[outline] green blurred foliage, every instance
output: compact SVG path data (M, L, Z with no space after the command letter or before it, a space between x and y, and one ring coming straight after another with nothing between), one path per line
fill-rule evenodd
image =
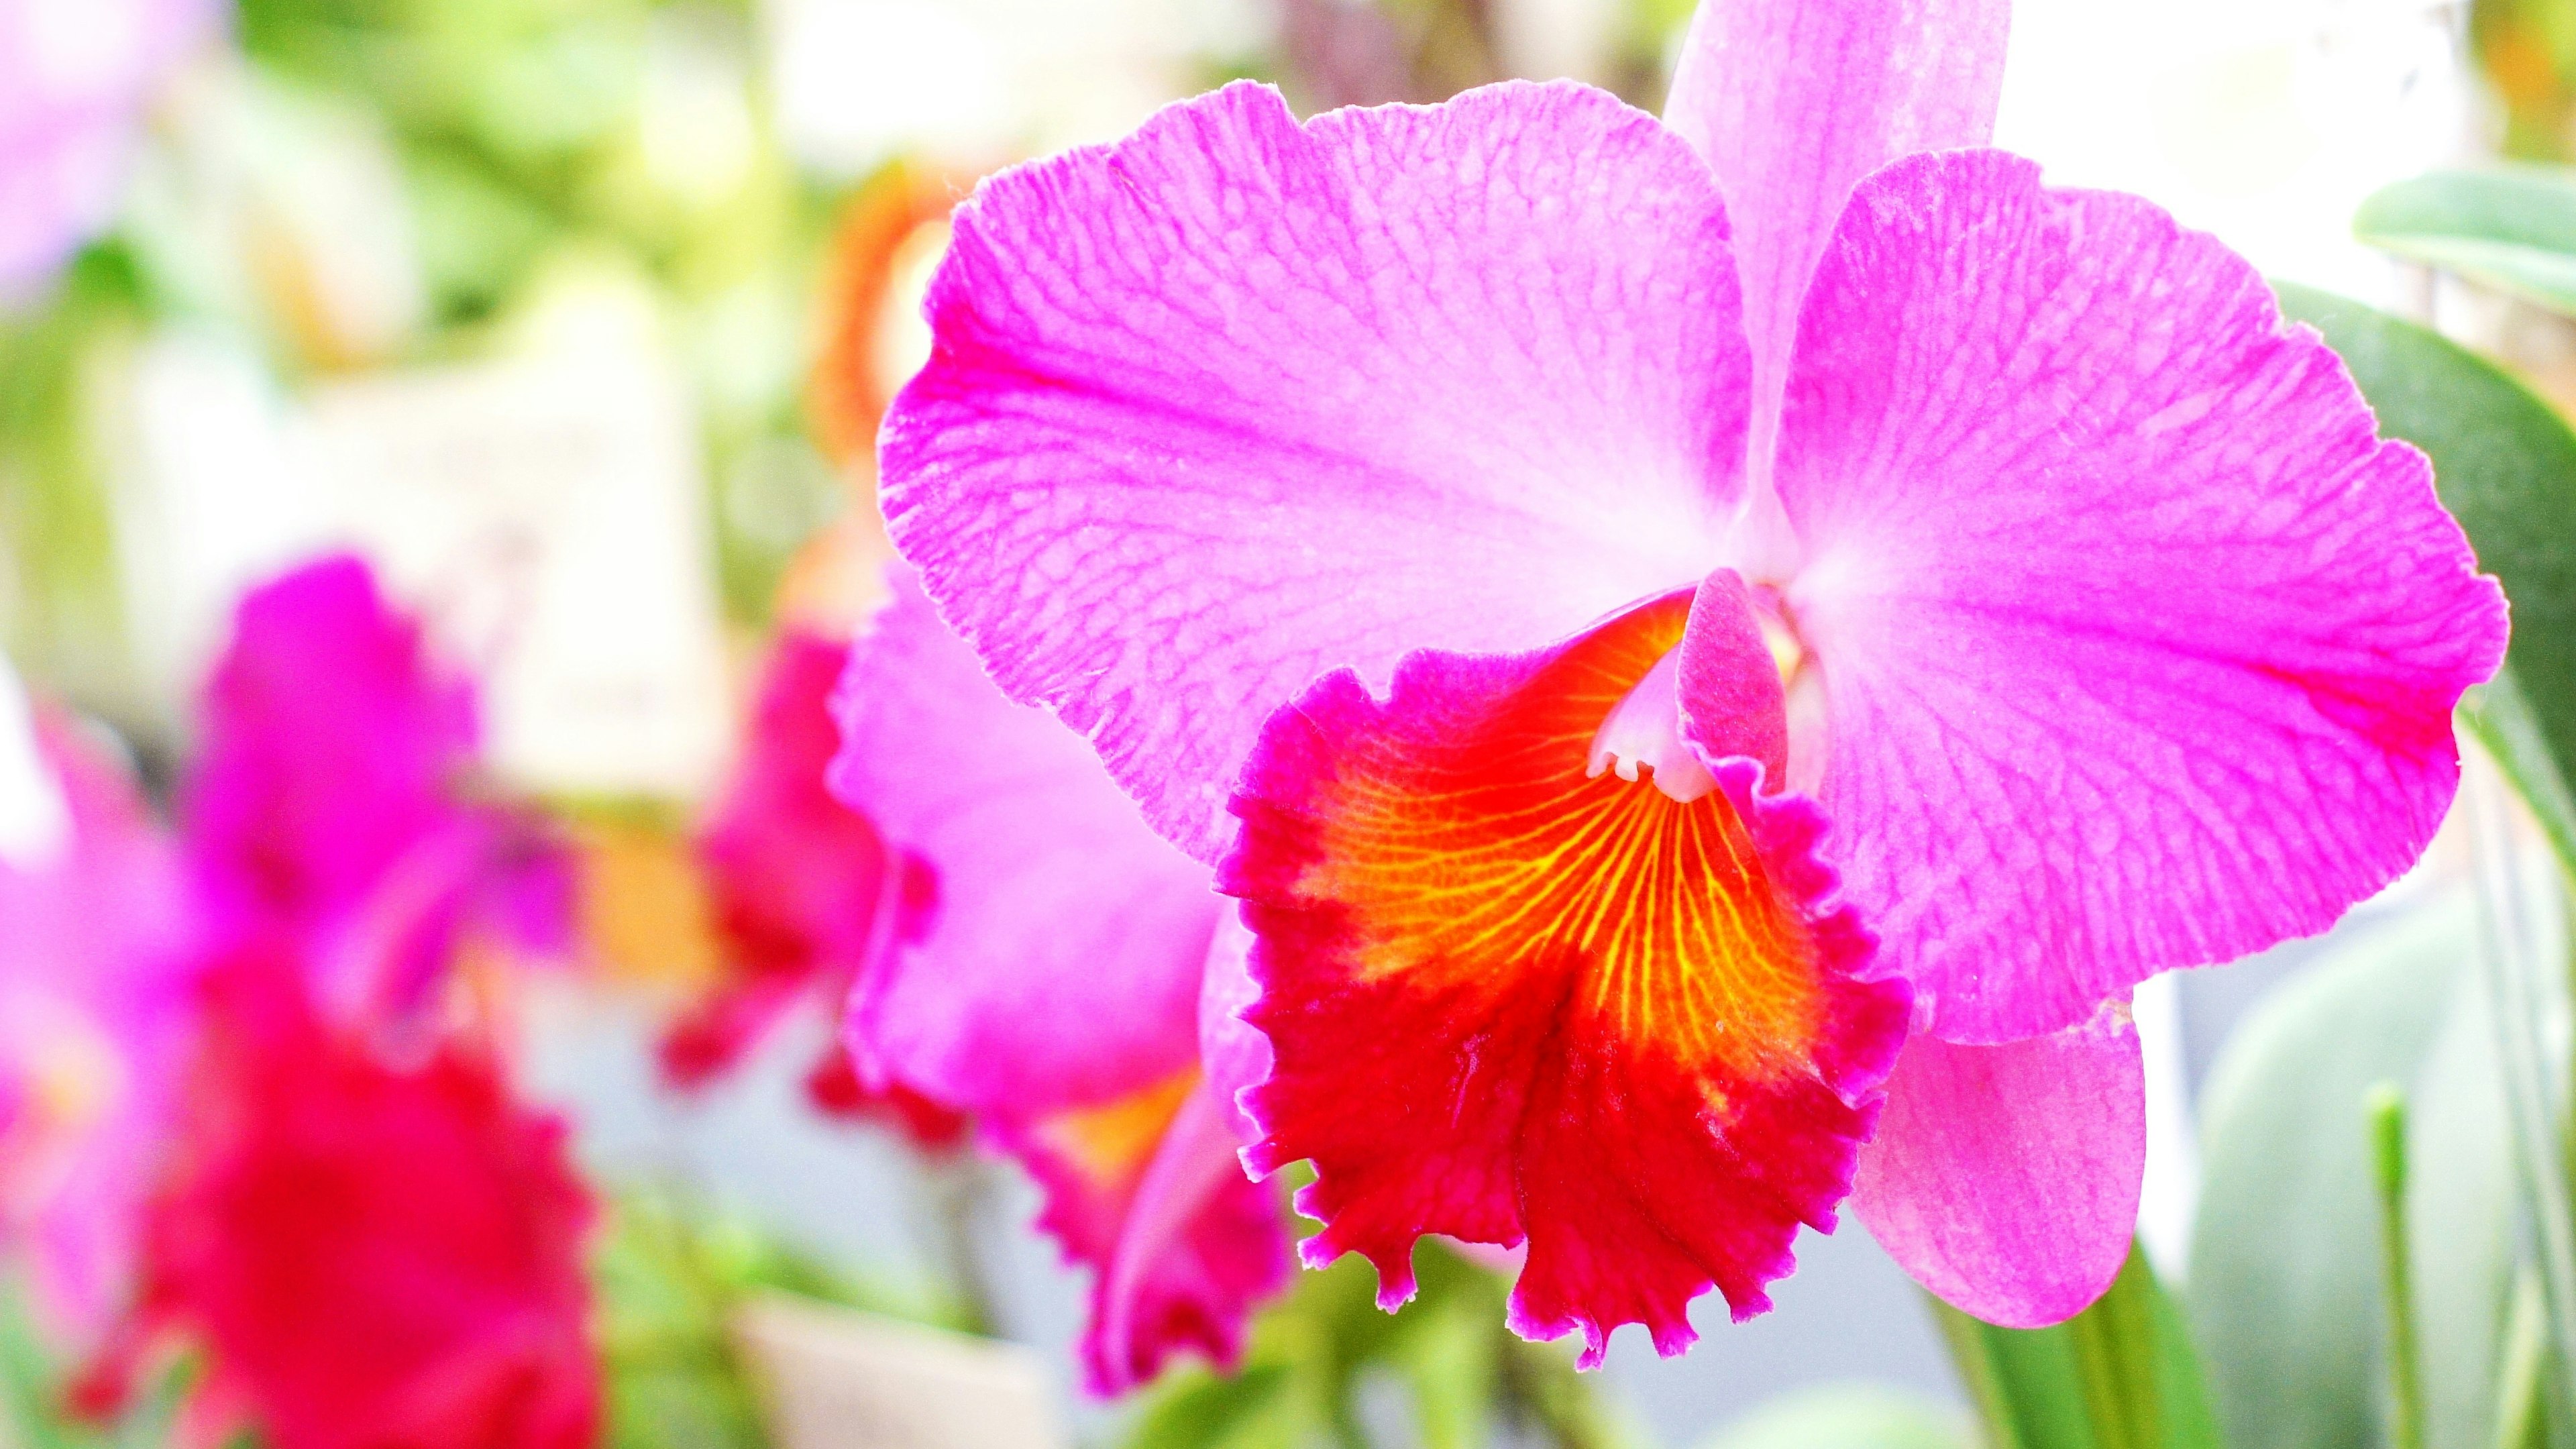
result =
M1704 1443L1700 1449L1975 1449L1976 1442L1957 1411L1873 1384L1826 1385L1783 1395Z
M959 1308L852 1278L746 1225L662 1192L630 1192L615 1202L592 1262L607 1411L606 1449L761 1449L768 1443L758 1400L732 1328L737 1310L753 1297L780 1292L943 1328L961 1328L964 1316Z
M2483 1449L2493 1441L2515 1249L2511 1142L2489 1008L2469 964L2478 922L2463 899L2358 934L2268 996L2233 1034L2203 1094L2204 1182L2193 1238L2189 1307L2209 1363L2214 1396L2234 1449L2360 1449L2384 1443L2389 1324L2363 1097L2376 1082L2397 1083L2409 1104L2407 1214L2430 1443L2436 1449Z
M2119 1275L2101 1299L2067 1322L2039 1330L2013 1330L1987 1324L1929 1298L1952 1356L1977 1408L1989 1449L2219 1449L2222 1444L2197 1348L2180 1311L2162 1287L2141 1249L2134 1246Z
M1123 1442L1125 1449L1370 1449L1401 1444L1441 1449L1536 1443L1567 1449L1621 1449L1638 1441L1603 1403L1590 1376L1578 1377L1564 1345L1526 1343L1503 1326L1510 1282L1428 1239L1415 1249L1420 1294L1393 1315L1376 1308L1376 1275L1365 1261L1349 1255L1324 1270L1299 1272L1287 1297L1259 1316L1241 1372L1227 1377L1199 1367L1170 1375L1148 1395ZM1370 1408L1400 1403L1404 1424L1385 1437L1390 1426Z
M2576 158L2576 135L2570 135L2576 124L2576 8L2561 0L2474 0L2470 13L2470 38L2476 61L2497 92L2506 117L2502 148L2506 155L2526 160L2561 161Z
M2529 166L2494 170L2437 172L2390 185L2366 199L2354 218L2358 239L2394 254L2564 313L2576 312L2576 179L2559 167Z

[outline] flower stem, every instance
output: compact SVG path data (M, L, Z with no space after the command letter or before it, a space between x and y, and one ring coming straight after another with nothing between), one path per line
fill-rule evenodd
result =
M2406 1101L2396 1084L2382 1080L2365 1093L2364 1110L2370 1136L2380 1217L2384 1299L2388 1325L2388 1365L2390 1385L2391 1442L2395 1449L2424 1449L2425 1419L2414 1303L2406 1199L2408 1174Z
M2552 1098L2542 1024L2550 1015L2546 979L2537 962L2536 923L2530 917L2529 889L2503 790L2492 765L2480 759L2463 780L2479 901L2484 966L2514 1138L2537 1257L2543 1302L2556 1351L2548 1356L2566 1402L2576 1403L2576 1220L2571 1220L2569 1182L2563 1171L2562 1139Z

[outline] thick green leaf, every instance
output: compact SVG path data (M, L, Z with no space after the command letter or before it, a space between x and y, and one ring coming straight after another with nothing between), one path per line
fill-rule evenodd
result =
M1972 1449L1974 1442L1957 1412L1873 1384L1826 1385L1780 1396L1705 1443L1702 1449Z
M2366 200L2355 216L2355 235L2371 245L2562 312L2576 313L2576 177L2558 167L2526 166L2475 171L2441 171L2389 185Z
M2576 818L2567 810L2564 781L2576 778L2576 435L2556 412L2493 365L2431 332L2350 301L2300 286L2277 287L2286 314L2316 327L2342 357L2376 412L2383 434L2413 442L2433 459L2440 499L2463 524L2483 568L2501 580L2514 610L2509 685L2490 687L2472 715L2510 711L2502 720L2476 719L2481 735L2488 736L2537 810L2558 812L2553 830L2572 869L2576 867ZM2555 770L2540 769L2543 751Z
M1935 1301L1944 1336L1980 1410L1991 1449L2218 1449L2221 1443L2199 1360L2182 1316L2162 1288L2141 1250L2133 1249L2118 1278L2101 1300L2065 1324L2042 1330L2010 1330L1986 1324Z
M2466 901L2447 901L2400 921L2366 929L2278 988L2236 1029L2203 1094L2204 1184L2193 1239L2188 1304L2230 1449L2363 1449L2385 1443L2386 1329L2376 1200L2362 1102L2375 1082L2397 1082L2410 1102L2408 1209L2430 1443L2437 1449L2485 1449L2492 1439L2501 1324L2510 1287L2512 1158L2489 1017L2468 963L2476 928Z

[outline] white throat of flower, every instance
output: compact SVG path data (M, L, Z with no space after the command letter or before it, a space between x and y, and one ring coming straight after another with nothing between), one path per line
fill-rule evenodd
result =
M1613 770L1623 780L1635 782L1647 771L1656 787L1677 802L1690 803L1712 792L1716 782L1682 736L1677 684L1680 648L1668 651L1610 712L1596 732L1589 750L1587 773L1593 779Z

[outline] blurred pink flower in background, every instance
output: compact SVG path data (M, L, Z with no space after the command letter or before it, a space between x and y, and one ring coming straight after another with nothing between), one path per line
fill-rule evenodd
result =
M341 556L302 566L252 591L239 605L231 638L203 692L196 757L182 785L183 831L215 933L228 941L265 937L294 943L322 1007L345 1018L395 1022L422 1004L462 945L477 941L556 953L565 947L571 908L570 860L540 819L490 798L476 775L479 730L473 681L435 658L418 624L385 601L365 563Z
M176 66L218 31L222 9L216 0L0 0L0 304L37 291L72 253L111 220L147 104Z
M792 1011L814 1005L836 1013L899 912L887 892L900 887L873 827L827 788L824 776L840 744L829 704L848 655L848 645L790 624L781 631L764 662L740 757L695 846L712 894L724 979L671 1027L659 1046L664 1074L682 1087L694 1087L733 1067ZM885 1119L926 1151L957 1147L966 1135L965 1118L897 1082L875 1087L859 1080L837 1035L807 1076L808 1099L831 1115Z
M1082 1349L1089 1388L1110 1395L1149 1380L1181 1348L1232 1363L1251 1307L1283 1284L1287 1236L1274 1190L1249 1181L1235 1161L1233 1134L1200 1072L1197 1019L1201 980L1230 905L1212 894L1205 869L1156 838L1077 738L1044 713L1006 700L934 615L907 570L894 579L894 599L854 645L838 705L844 745L831 777L835 792L871 819L903 863L902 917L882 923L890 948L857 978L845 1030L862 1079L901 1082L975 1116L995 1144L1019 1157L1049 1195L1041 1225L1095 1277Z
M193 1029L196 938L179 856L120 764L62 715L39 711L35 744L65 807L62 835L32 860L0 860L0 1111L0 1236L30 1252L33 1286L45 1320L73 1344L93 1341L129 1291L139 1213L170 1126Z
M208 1363L185 1408L183 1430L191 1443L218 1444L247 1423L278 1449L586 1449L595 1439L600 1397L583 1255L596 1210L568 1160L562 1123L516 1105L491 1042L449 1039L416 1064L388 1064L367 1035L325 1022L302 997L295 962L251 945L214 965L205 1034L169 1176L152 1203L144 1243L144 1290L133 1317L75 1394L93 1410L119 1403L135 1370L166 1346L202 1348Z

